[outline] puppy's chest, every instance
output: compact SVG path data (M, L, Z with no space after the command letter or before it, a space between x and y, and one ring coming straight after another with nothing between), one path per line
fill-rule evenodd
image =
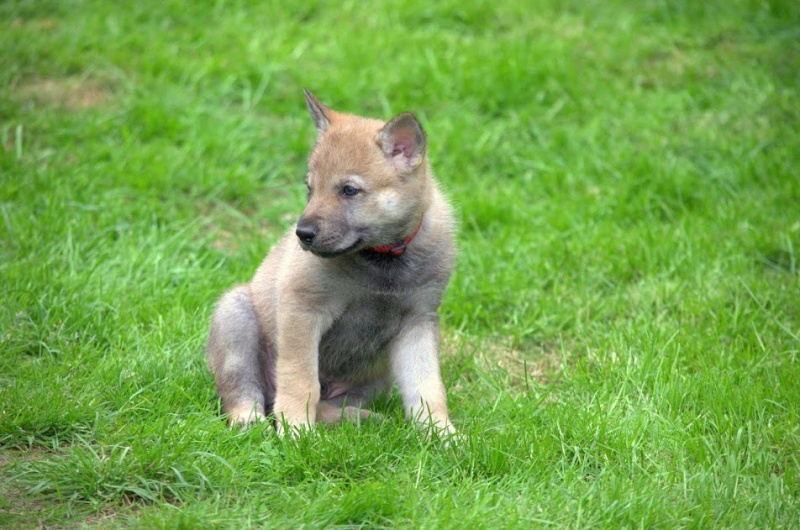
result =
M348 379L370 371L381 360L390 341L399 333L403 316L405 312L401 304L394 296L376 295L360 299L350 304L322 337L319 349L320 371L327 376Z

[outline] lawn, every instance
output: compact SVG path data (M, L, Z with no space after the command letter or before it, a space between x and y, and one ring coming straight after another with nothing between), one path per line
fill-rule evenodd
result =
M800 521L800 10L794 0L616 0L296 2L8 0L0 7L0 527L284 528L798 528ZM226 428L203 354L213 302L228 287L248 280L269 248L295 221L303 209L305 161L316 132L304 106L303 87L336 109L387 119L404 110L414 110L428 132L430 161L459 214L459 262L444 300L442 365L452 418L464 438L451 447L425 438L404 421L399 397L390 395L375 406L387 420L323 428L294 440L278 438L268 425L241 432Z

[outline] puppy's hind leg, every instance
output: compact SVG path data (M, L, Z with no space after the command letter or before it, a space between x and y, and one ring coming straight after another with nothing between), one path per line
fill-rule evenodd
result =
M273 385L270 380L268 352L261 352L261 345L258 320L253 307L249 286L243 285L230 290L221 297L212 316L211 328L207 349L207 361L215 377L216 387L222 402L223 411L229 415L229 424L248 424L263 420L271 407L274 392Z
M362 420L366 420L372 413L368 410L353 406L342 406L338 404L327 401L320 401L317 408L316 417L316 421L322 423L336 423L342 420L350 421L356 423Z
M365 408L380 394L388 389L389 384L387 378L379 378L372 382L345 390L339 393L334 385L327 384L323 386L325 397L318 405L316 418L318 422L327 423L334 423L343 420L357 423L368 418L382 420L382 414L370 411Z

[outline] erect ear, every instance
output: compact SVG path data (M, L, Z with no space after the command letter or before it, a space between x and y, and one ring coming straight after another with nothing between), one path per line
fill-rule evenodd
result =
M427 143L425 133L414 115L408 111L397 116L386 124L379 133L378 140L382 150L388 161L402 174L410 173L420 166L424 157Z
M333 111L319 101L309 90L305 89L304 90L305 97L308 109L317 130L320 135L325 131L330 124L335 111Z

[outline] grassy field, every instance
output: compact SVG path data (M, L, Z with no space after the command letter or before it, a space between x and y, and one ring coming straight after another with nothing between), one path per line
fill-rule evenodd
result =
M794 0L615 0L302 2L134 2L10 0L0 8L0 527L321 528L722 528L800 528L800 9ZM211 306L224 289L249 279L267 250L294 221L303 208L305 159L315 133L302 99L303 86L336 109L384 118L413 109L428 131L432 164L460 215L459 264L443 304L443 369L453 421L466 438L455 448L426 440L404 421L396 395L377 404L387 421L322 429L296 441L279 439L269 427L230 432L223 422L203 353Z

